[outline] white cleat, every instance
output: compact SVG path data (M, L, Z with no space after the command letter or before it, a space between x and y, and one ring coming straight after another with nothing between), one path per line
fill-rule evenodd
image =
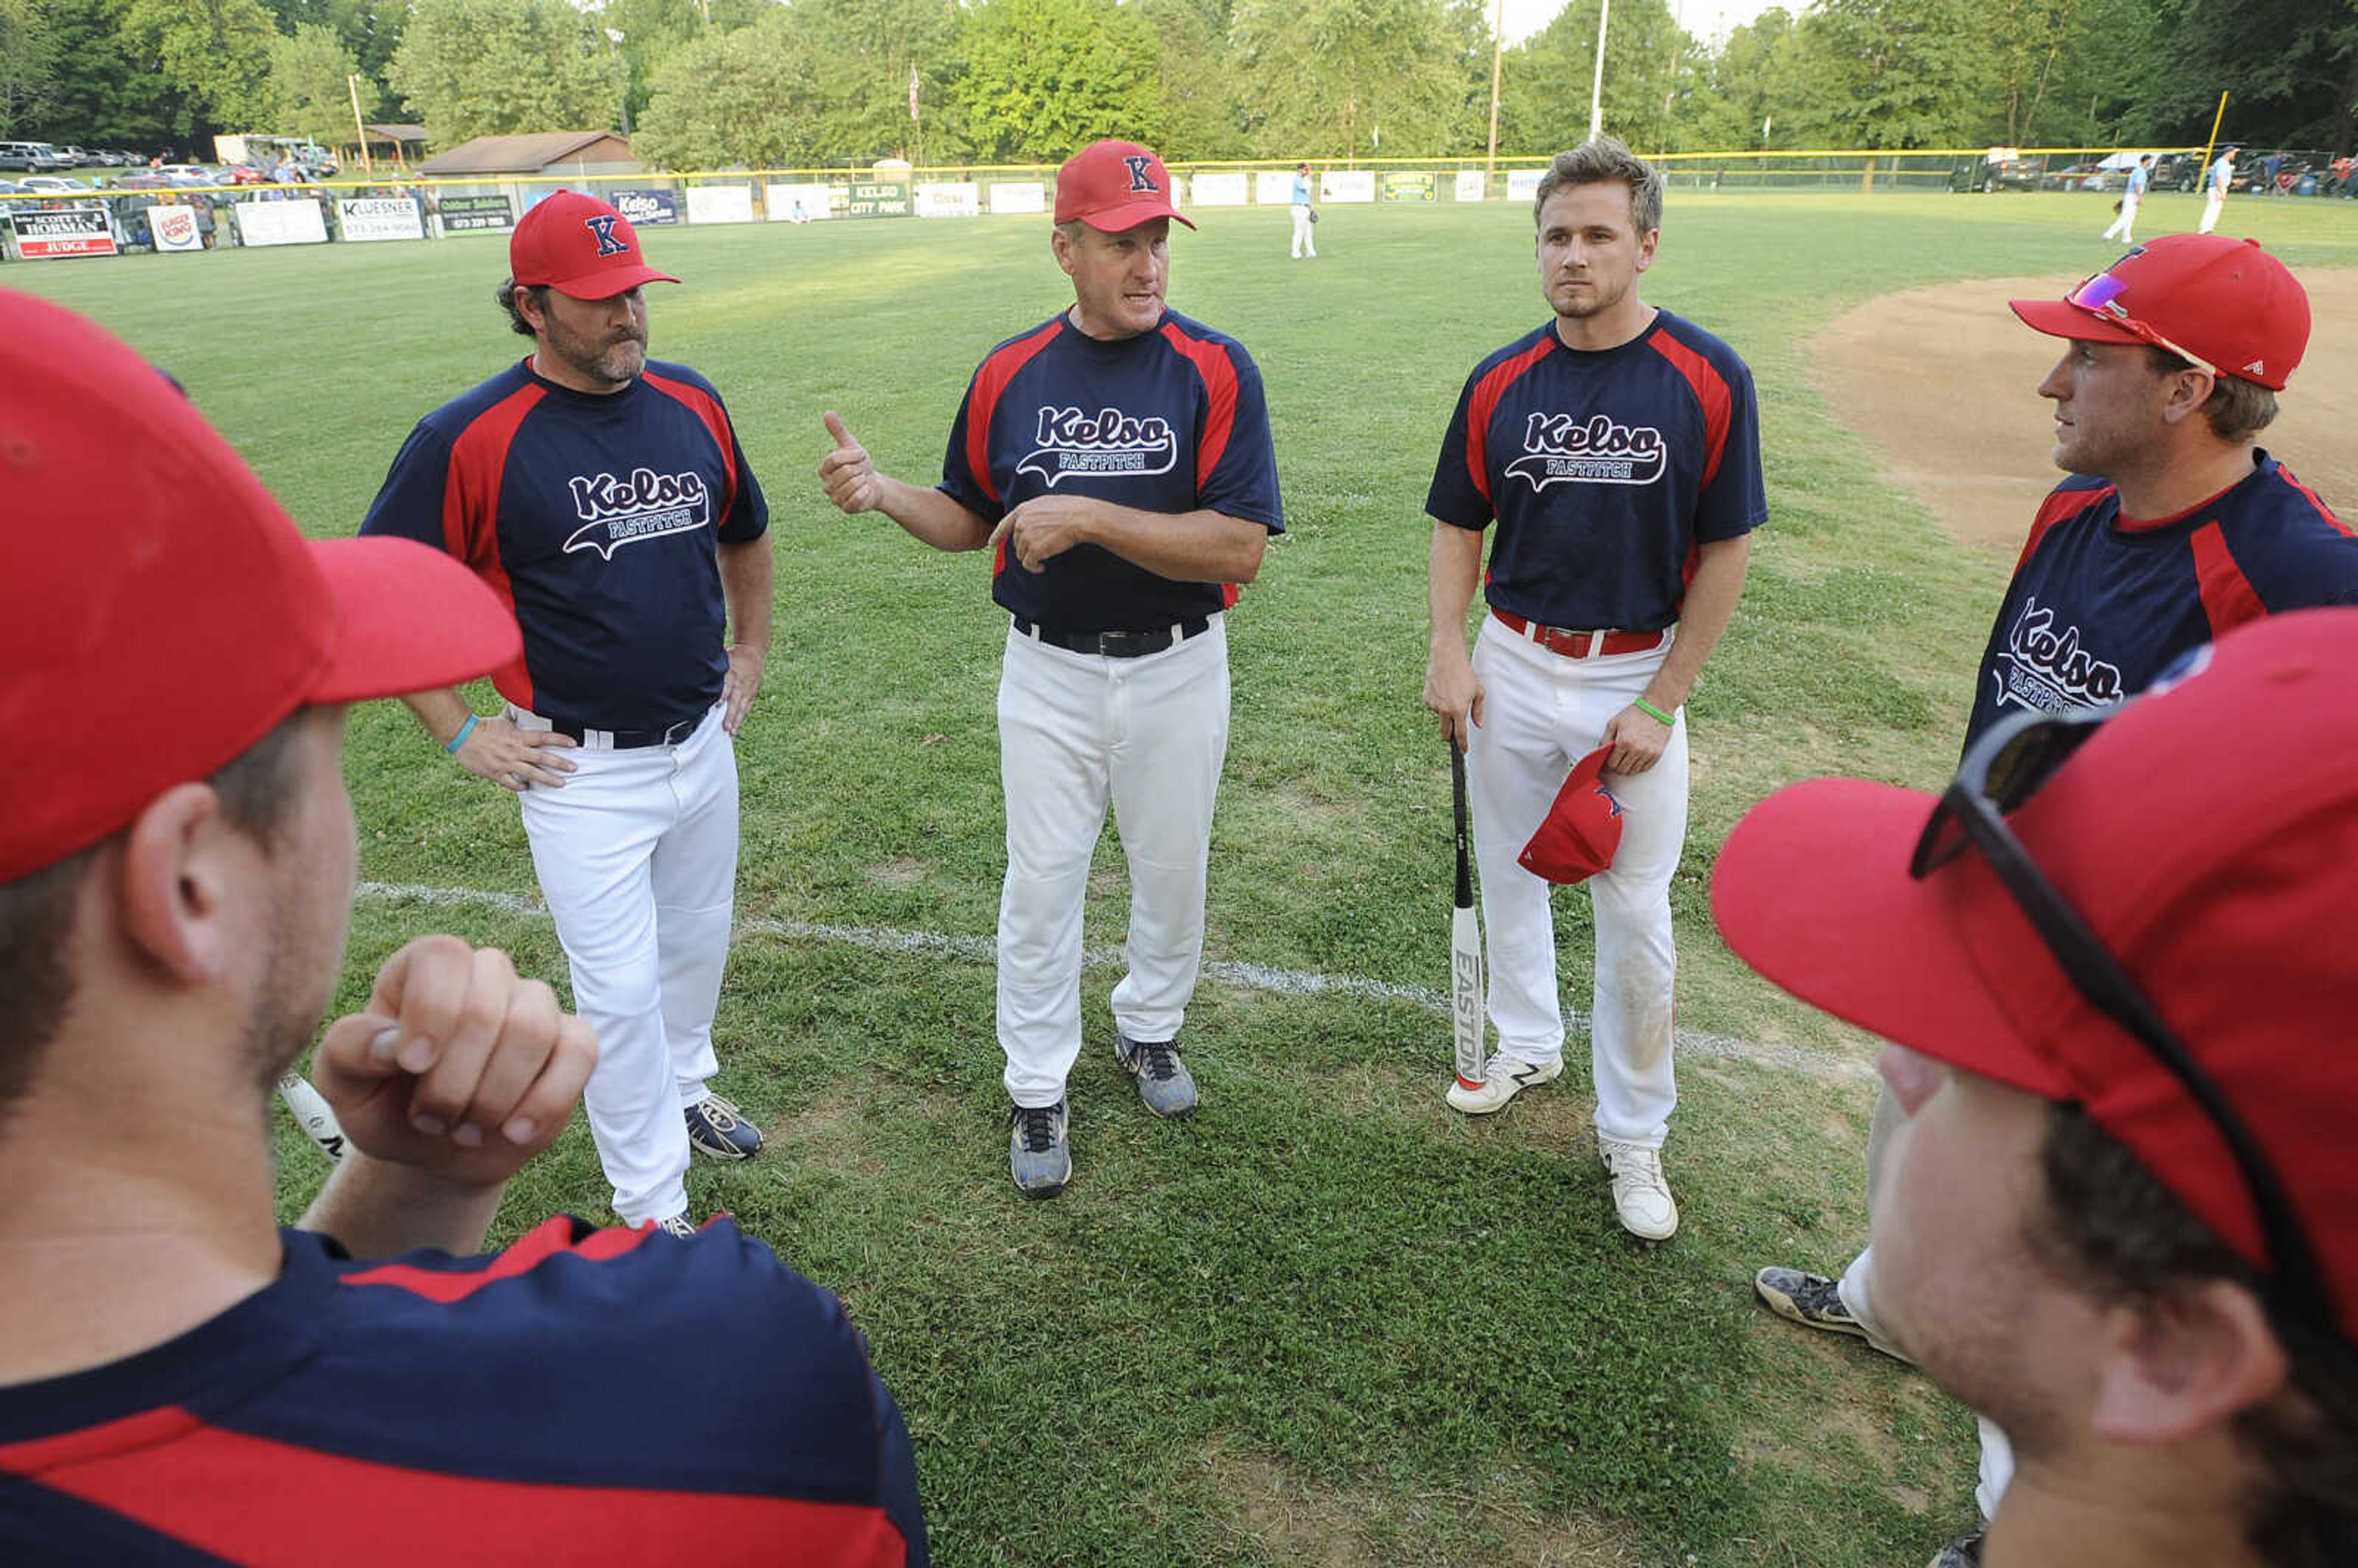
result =
M1667 1184L1659 1151L1624 1142L1600 1139L1599 1154L1611 1177L1612 1194L1619 1223L1632 1235L1653 1242L1668 1239L1676 1232L1679 1221L1677 1206Z
M1548 1064L1532 1064L1501 1054L1491 1056L1485 1071L1485 1079L1481 1084L1469 1086L1462 1079L1455 1079L1445 1097L1450 1107L1470 1115L1488 1114L1501 1108L1524 1087L1554 1080L1563 1069L1561 1056Z

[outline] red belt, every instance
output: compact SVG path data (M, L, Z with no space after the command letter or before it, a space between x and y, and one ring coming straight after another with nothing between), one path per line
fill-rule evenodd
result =
M1667 632L1575 631L1539 625L1506 611L1492 608L1490 615L1516 633L1559 655L1574 658L1631 654L1654 649L1666 641Z

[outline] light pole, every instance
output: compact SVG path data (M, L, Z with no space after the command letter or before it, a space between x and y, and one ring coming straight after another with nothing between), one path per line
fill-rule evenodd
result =
M373 176L373 159L370 153L366 127L362 123L358 92L358 75L348 73L348 89L351 98L356 130L364 171Z
M621 47L625 40L626 35L623 30L610 27L603 29L618 59L623 65L621 117L621 127L623 137L627 141L632 134L630 113L631 82L629 62L621 53Z
M1592 106L1589 138L1594 140L1602 133L1601 89L1605 65L1606 35L1609 19L1609 0L1601 0L1599 23L1592 93Z
M1496 0L1493 17L1494 49L1489 112L1487 152L1486 161L1486 178L1494 178L1499 106L1503 47L1503 0Z

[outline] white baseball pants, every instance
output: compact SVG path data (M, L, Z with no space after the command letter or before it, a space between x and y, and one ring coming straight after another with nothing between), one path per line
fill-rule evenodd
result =
M1974 1498L1984 1519L1994 1519L2015 1470L2010 1441L2001 1427L1975 1413L1979 1444L1979 1477ZM1888 1344L1887 1335L1874 1311L1874 1249L1871 1242L1847 1267L1838 1281L1838 1293L1847 1313L1879 1344ZM1870 1223L1889 1136L1904 1118L1887 1087L1879 1087L1866 1154Z
M2201 234L2210 234L2215 227L2222 214L2225 198L2224 194L2215 190L2207 193L2204 211L2197 231Z
M682 1110L702 1098L717 1066L711 1034L730 941L738 841L738 779L732 746L716 706L689 738L676 744L615 752L579 748L564 753L578 765L561 788L532 787L521 796L523 818L543 894L568 962L577 1011L597 1030L601 1056L584 1094L590 1127L619 1217L631 1225L683 1213L690 1151ZM535 729L547 726L511 708L509 717Z
M1642 693L1666 656L1671 642L1640 653L1575 659L1548 651L1486 617L1472 661L1485 691L1484 722L1475 728L1468 752L1469 787L1488 967L1487 1008L1504 1055L1543 1065L1562 1055L1566 1030L1558 994L1550 883L1521 868L1516 858L1547 813L1573 762L1600 744L1606 723ZM1672 1055L1674 950L1668 891L1684 843L1689 748L1682 712L1660 762L1645 773L1604 776L1623 810L1623 836L1613 867L1588 881L1595 942L1591 1039L1599 1137L1659 1149L1676 1099Z
M2117 239L2125 244L2134 245L2133 232L2139 199L2136 194L2125 194L2122 200L2120 211L2111 225L2104 232L2103 238L2108 240Z
M1165 1041L1178 1036L1202 960L1210 825L1228 734L1230 686L1222 618L1214 616L1208 631L1159 654L1122 660L1073 653L1010 631L998 702L1008 859L998 931L997 1033L1006 1057L1005 1086L1017 1106L1055 1104L1080 1051L1084 905L1091 859L1111 801L1131 889L1126 975L1111 994L1116 1026L1135 1041Z
M1296 204L1292 209L1293 238L1292 259L1300 259L1306 255L1313 258L1316 256L1314 225L1311 219L1311 208L1305 205Z

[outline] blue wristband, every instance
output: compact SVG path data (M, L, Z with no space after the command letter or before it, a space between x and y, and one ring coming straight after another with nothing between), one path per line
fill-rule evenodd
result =
M445 746L446 752L454 755L478 724L478 716L471 712L465 723Z

